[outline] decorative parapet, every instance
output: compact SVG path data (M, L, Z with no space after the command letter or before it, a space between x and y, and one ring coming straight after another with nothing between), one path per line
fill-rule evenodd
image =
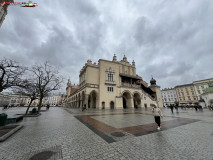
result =
M132 88L140 89L142 87L140 85L127 83L122 82L121 87L125 87Z

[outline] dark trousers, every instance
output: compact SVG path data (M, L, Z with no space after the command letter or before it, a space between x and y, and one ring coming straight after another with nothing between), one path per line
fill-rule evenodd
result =
M161 124L160 117L161 116L155 116L155 121L158 125L160 128L160 122Z

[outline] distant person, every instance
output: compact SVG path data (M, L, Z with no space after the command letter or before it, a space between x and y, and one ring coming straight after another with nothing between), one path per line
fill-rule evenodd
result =
M158 125L157 130L160 130L161 126L160 127L161 121L161 119L159 118L163 117L162 113L159 107L155 105L154 105L152 109L153 114L154 112L154 117L155 121L157 124Z
M186 104L184 104L183 107L186 111Z
M197 112L198 110L198 108L196 104L194 107Z
M82 111L87 110L86 108L86 104L82 107Z
M176 113L180 113L178 111L178 104L175 105Z
M174 105L170 104L170 108L173 115L173 106Z
M48 104L47 103L46 110L49 110L50 105Z
M199 110L202 111L203 111L203 109L201 105L198 105Z

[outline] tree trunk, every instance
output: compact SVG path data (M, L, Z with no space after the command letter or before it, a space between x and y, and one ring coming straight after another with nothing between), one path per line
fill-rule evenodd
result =
M42 102L43 97L40 97L39 102L38 109L38 111L39 113L41 108Z
M32 98L29 104L25 114L27 115L32 102L33 102L33 100Z

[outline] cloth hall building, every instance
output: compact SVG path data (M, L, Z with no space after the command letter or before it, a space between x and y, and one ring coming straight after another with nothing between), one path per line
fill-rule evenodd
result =
M90 60L88 60L81 70L79 76L79 85L72 85L69 79L68 81L66 91L66 98L65 103L66 107L79 108L85 107L88 108L112 109L117 108L140 108L144 107L146 108L151 106L154 104L158 105L159 107L163 107L162 99L161 97L160 86L156 85L156 81L152 78L150 82L151 84L150 86L139 76L136 73L136 69L134 60L130 65L125 55L122 60L117 62L117 58L114 54L112 61L107 60L99 59L98 64L94 63Z

